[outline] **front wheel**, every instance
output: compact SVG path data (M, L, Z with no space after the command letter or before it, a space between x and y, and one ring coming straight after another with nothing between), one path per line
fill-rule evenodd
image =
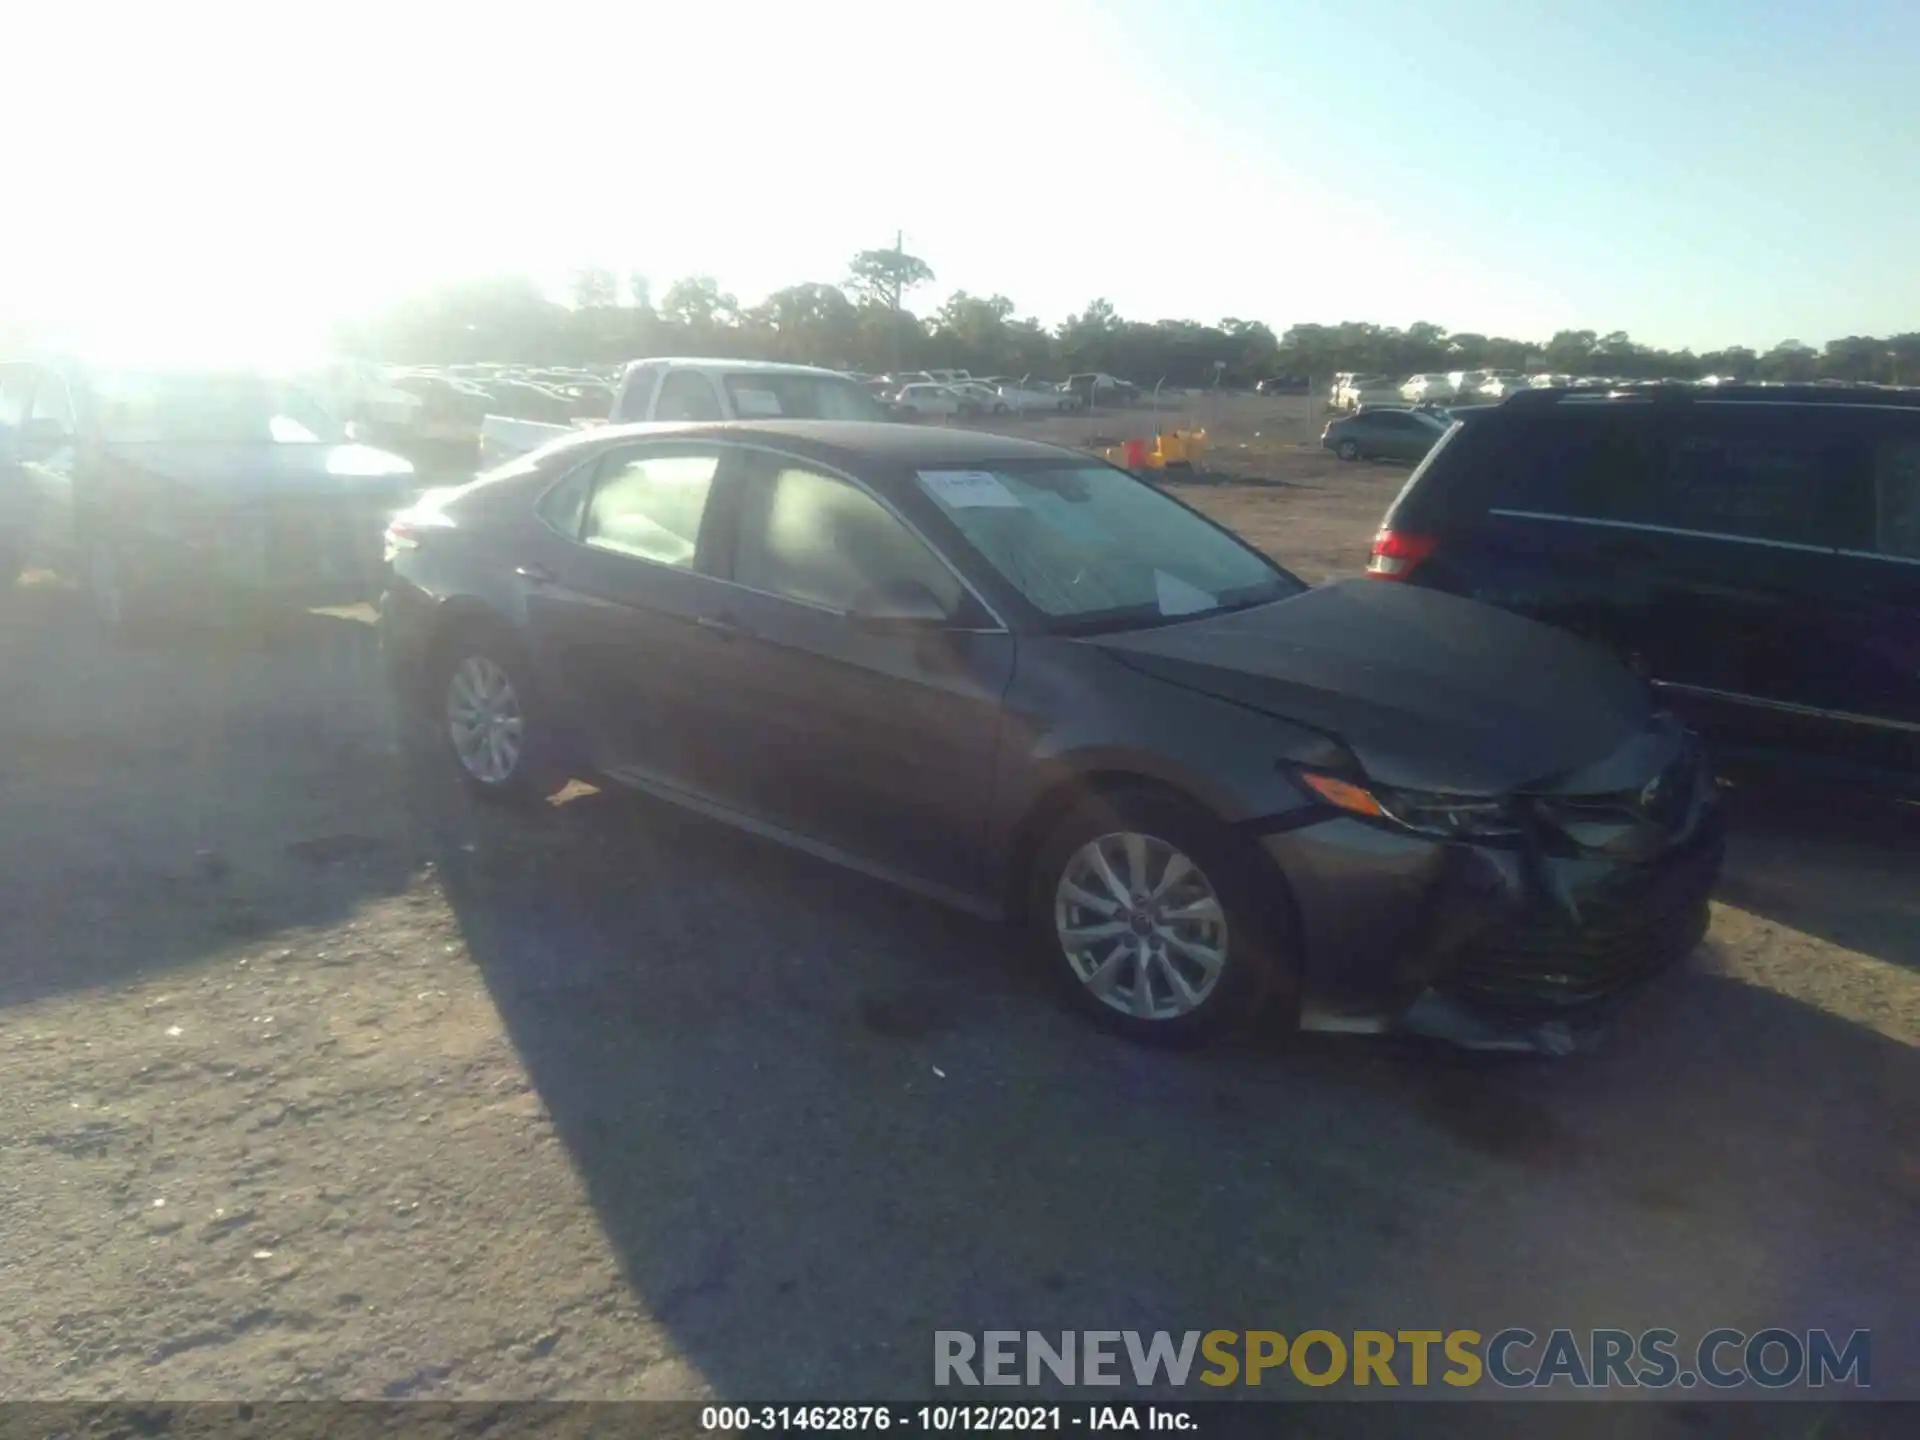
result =
M1360 457L1360 451L1357 443L1349 439L1340 441L1336 449L1336 454L1343 462L1356 462Z
M1081 1009L1103 1024L1142 1041L1189 1045L1252 1022L1292 970L1282 958L1269 891L1235 837L1212 818L1178 798L1147 791L1095 796L1064 818L1039 853L1031 879L1031 924L1051 970Z

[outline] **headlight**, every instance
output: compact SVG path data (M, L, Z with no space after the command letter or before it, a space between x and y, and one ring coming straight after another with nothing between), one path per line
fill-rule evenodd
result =
M1401 790L1368 786L1316 772L1302 771L1297 776L1314 795L1350 814L1390 821L1414 832L1445 838L1488 838L1516 834L1520 827L1509 800Z

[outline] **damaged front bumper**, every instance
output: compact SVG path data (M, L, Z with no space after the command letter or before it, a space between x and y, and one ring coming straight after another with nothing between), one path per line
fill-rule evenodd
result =
M1263 840L1295 896L1305 957L1303 1029L1398 1031L1432 1037L1466 1048L1564 1055L1590 1046L1613 1010L1696 948L1708 929L1708 901L1724 856L1724 828L1709 767L1694 756L1658 824L1659 843L1621 849L1587 848L1560 834L1509 845L1427 839L1340 817Z

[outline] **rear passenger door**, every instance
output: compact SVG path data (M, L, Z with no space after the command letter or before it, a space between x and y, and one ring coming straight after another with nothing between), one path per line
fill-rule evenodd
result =
M1855 647L1848 573L1854 564L1838 554L1846 516L1867 491L1870 439L1859 412L1838 407L1732 402L1678 406L1671 421L1656 507L1657 548L1670 572L1670 596L1653 673L1683 710L1690 711L1729 748L1792 749L1808 756L1844 759L1855 736L1844 721Z
M713 579L715 495L730 449L697 443L645 442L611 448L560 479L536 506L542 523L519 570L530 625L585 730L588 747L599 764L637 780L684 789L693 786L695 740L710 720L719 642L698 620Z
M1658 421L1650 406L1560 407L1482 434L1470 426L1450 440L1446 458L1473 453L1463 465L1460 494L1432 496L1439 512L1409 522L1413 530L1439 530L1443 543L1424 580L1580 634L1644 671L1660 674L1672 669L1674 590L1666 537L1654 526L1662 451ZM1406 498L1416 506L1428 497L1417 491Z
M1844 738L1846 758L1920 778L1920 414L1892 412L1877 418L1869 436L1865 483L1843 525L1834 591L1824 601L1835 615L1828 703L1838 715L1833 727Z

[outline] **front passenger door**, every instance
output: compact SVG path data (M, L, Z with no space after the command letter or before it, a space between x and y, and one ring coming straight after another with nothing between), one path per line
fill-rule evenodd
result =
M936 554L867 488L802 461L747 451L729 573L732 584L716 588L708 618L732 637L716 686L717 723L703 733L702 788L739 810L801 836L953 891L978 892L1000 727L1000 702L1013 672L1014 642ZM849 614L873 596L903 587L932 593L951 618L948 627L897 632L865 628Z

